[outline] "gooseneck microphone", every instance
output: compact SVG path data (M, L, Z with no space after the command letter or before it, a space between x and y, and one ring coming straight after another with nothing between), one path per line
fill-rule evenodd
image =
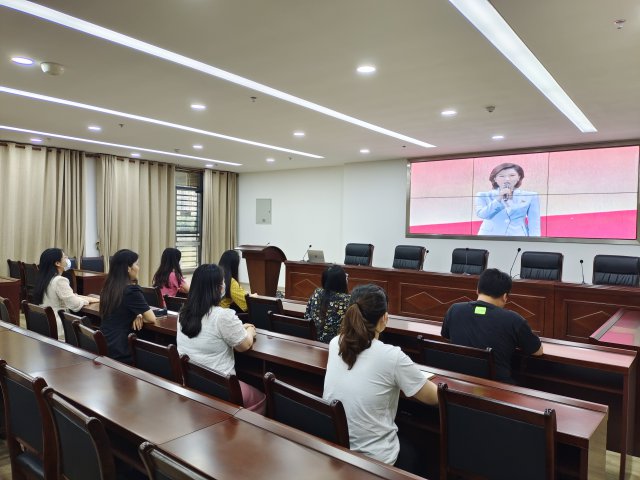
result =
M468 254L469 248L467 247L465 247L465 262L463 268L463 275L469 275L468 271L467 273L468 258Z
M311 249L312 245L310 244L307 249L304 255L303 256L301 261L305 261L305 257L307 257L310 249ZM308 259L307 260L308 262Z
M582 276L582 284L585 284L584 273L583 263L584 263L583 259L580 259L581 272Z
M517 249L517 252L512 264L511 268L510 269L509 276L513 279L512 272L513 269L519 254L520 254L521 250L521 249L519 246Z

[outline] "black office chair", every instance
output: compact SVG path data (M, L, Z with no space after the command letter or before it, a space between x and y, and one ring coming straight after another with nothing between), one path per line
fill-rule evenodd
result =
M177 312L181 311L182 306L186 303L187 297L175 297L167 295L164 295L164 299L165 307L170 311Z
M180 358L176 346L172 344L166 346L157 344L144 340L138 339L134 333L130 333L128 337L129 346L132 358L132 362L133 366L164 378L174 382L182 384L182 377L180 369Z
M546 480L555 478L555 452L556 418L555 411L551 409L541 412L490 399L451 390L447 385L440 383L438 389L440 420L440 478L444 480L450 478L506 480Z
M248 294L244 297L246 298L248 318L248 322L252 324L257 328L269 330L268 312L273 311L274 313L283 314L284 312L281 298L270 298L254 296Z
M7 259L7 263L9 268L9 277L20 280L20 301L25 300L26 298L25 284L24 271L22 266L22 262L17 260L16 261Z
M30 303L33 299L33 292L38 279L38 274L39 270L37 265L32 263L22 263L22 267L24 272L24 285L26 298Z
M57 340L58 339L57 322L54 311L51 307L42 307L29 303L25 299L22 303L22 309L25 316L26 325L27 329Z
M264 375L264 384L267 401L267 408L266 412L268 417L295 428L345 447L349 448L349 438L347 421L342 403L336 399L330 402L277 380L274 373L268 372Z
M426 365L483 378L492 379L496 379L496 372L492 348L481 349L432 340L419 336L418 339L420 343L422 362Z
M104 256L100 256L98 257L81 257L80 266L81 269L96 272L105 272Z
M63 310L59 310L58 315L61 321L63 328L66 343L77 347L79 345L77 337L73 327L73 322L77 320L82 324L88 327L92 328L92 324L88 317L84 316L75 315L70 313Z
M201 392L235 404L241 407L244 406L242 395L239 382L235 375L226 375L202 365L191 361L188 355L181 355L180 360L181 371L183 380L183 385Z
M345 256L344 265L360 265L371 266L374 247L372 244L348 243L345 249Z
M640 257L609 255L596 255L594 258L592 283L596 285L619 285L635 287L639 286L640 278Z
M32 377L6 364L5 360L0 360L0 385L3 393L4 405L4 420L5 432L11 466L12 478L19 479L35 479L55 478L55 468L54 453L49 445L43 441L43 415L46 409L41 392L47 385L46 381L39 377Z
M19 326L19 322L15 322L15 316L13 308L14 308L10 300L7 298L0 297L0 319L1 321L13 324Z
M144 297L147 303L151 307L164 308L164 301L162 297L161 290L159 287L146 287L140 286Z
M540 252L528 251L522 253L521 260L520 278L525 279L556 280L561 282L563 262L563 254L552 252Z
M395 249L393 264L393 269L401 269L422 270L427 248L420 246L398 245Z
M315 326L314 322L310 320L276 313L269 311L268 314L269 326L268 330L275 332L302 338L314 340L316 339Z
M202 473L161 451L153 444L149 442L143 442L139 448L139 454L146 469L149 480L216 480L212 477Z
M489 253L488 250L483 249L457 248L452 251L452 258L451 273L480 275L487 267Z
M57 478L71 480L95 479L100 480L116 480L115 464L109 438L103 425L97 418L88 416L72 405L55 392L51 387L46 387L42 392L46 408L52 427L52 439L56 447L56 466Z
M82 349L101 356L108 356L108 345L105 337L102 331L93 328L81 322L81 319L75 319L72 324L73 332L78 344L77 346Z

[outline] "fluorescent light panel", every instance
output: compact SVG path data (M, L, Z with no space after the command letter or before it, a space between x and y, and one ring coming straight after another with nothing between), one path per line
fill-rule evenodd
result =
M168 127L223 139L269 149L281 151L307 157L322 159L323 156L313 154L257 142L213 132L142 116L118 111L73 101L30 92L24 91L3 86L0 86L0 93L4 92L9 94L26 97L34 99L98 112Z
M0 0L0 6L4 6L97 37L201 72L248 88L352 124L413 144L428 148L435 146L422 141L384 128L358 119L306 100L196 60L156 46L55 10L29 1L21 0Z
M471 23L552 103L583 133L597 132L597 130L584 114L571 99L507 23L487 0L448 0Z
M209 162L214 162L232 166L242 166L242 164L232 162L228 162L214 159L181 154L146 148L135 146L125 145L99 141L69 136L58 134L2 125L0 125L0 130L5 130L17 132L33 134L62 139L114 147L125 149L131 151L142 151L177 157L204 161Z

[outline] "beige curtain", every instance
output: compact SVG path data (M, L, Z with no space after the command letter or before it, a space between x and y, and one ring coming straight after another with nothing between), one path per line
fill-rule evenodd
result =
M149 286L153 275L159 264L162 251L168 247L175 246L175 213L176 209L175 178L175 166L118 158L108 155L100 155L97 167L97 196L99 252L106 260L118 250L126 248L138 252L140 268L139 281L140 285Z
M205 170L203 185L203 216L202 239L202 263L217 263L221 255L225 250L235 248L237 240L237 186L238 174L230 172L225 172Z
M2 203L0 210L0 257L3 266L0 271L8 274L6 259L19 260L30 263L37 263L43 250L54 246L64 249L69 256L82 256L84 244L83 154L76 151L36 147L8 143L0 145L0 196Z

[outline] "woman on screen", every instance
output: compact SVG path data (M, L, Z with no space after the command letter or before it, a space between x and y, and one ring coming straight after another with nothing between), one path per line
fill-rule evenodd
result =
M476 197L475 208L476 215L483 220L477 235L512 236L541 236L540 221L540 211L538 194L520 189L524 175L522 167L513 163L504 163L495 167L490 174L489 179L494 189L488 192L479 192Z

